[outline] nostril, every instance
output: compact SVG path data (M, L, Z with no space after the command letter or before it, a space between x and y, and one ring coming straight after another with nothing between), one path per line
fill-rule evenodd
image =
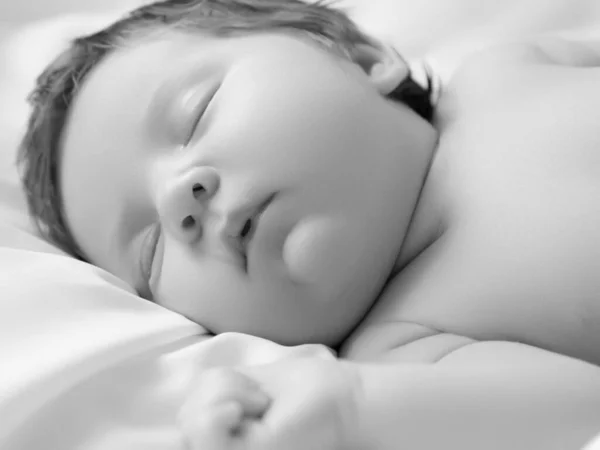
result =
M197 198L205 193L206 191L205 187L201 184L197 183L193 186L192 190L194 198L198 199Z
M195 226L196 222L194 218L192 216L188 216L184 218L181 224L183 229L187 230Z

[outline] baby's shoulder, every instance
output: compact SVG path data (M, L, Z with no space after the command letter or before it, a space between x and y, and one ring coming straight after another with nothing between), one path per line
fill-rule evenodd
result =
M541 98L547 95L548 88L574 91L572 95L579 96L580 91L574 85L581 84L596 91L600 83L600 46L593 42L585 43L556 38L545 38L530 42L497 44L474 52L463 60L443 87L436 110L437 119L440 125L458 118L469 118L480 115L483 107L488 110L491 104L496 108L513 109L526 98L533 102L536 95Z
M512 79L519 79L525 73L541 68L552 66L583 67L600 67L600 41L579 41L556 37L543 37L525 42L515 42L496 44L475 51L465 58L464 62L455 71L449 83L456 88L466 87L468 91L476 91L476 87L483 86L489 87L500 81L505 84Z
M509 66L530 65L558 65L579 67L583 66L587 67L600 65L600 40L578 40L552 36L547 36L528 41L498 44L474 53L472 57L474 63L505 64Z

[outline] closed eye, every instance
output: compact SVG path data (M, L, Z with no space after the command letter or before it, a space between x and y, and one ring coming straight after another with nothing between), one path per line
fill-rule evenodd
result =
M191 120L188 134L185 140L185 146L189 145L193 138L199 125L218 89L218 86L213 90L208 91L198 88L186 94L185 101L185 107L188 116Z
M161 235L161 226L157 223L155 223L146 234L141 245L139 257L139 269L143 283L144 294L151 296L150 282L153 274L154 264L157 246Z

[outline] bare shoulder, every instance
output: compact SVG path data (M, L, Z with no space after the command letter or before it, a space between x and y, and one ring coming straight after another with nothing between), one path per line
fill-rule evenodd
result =
M485 70L491 67L505 67L509 69L520 66L541 65L558 65L580 67L589 67L600 66L600 40L592 40L586 41L569 39L558 37L541 37L530 41L503 43L490 46L476 51L469 56L460 70L467 69Z
M479 112L482 105L501 105L514 104L524 93L541 92L531 88L551 85L564 87L571 85L570 89L581 81L588 87L598 85L600 78L598 74L600 70L600 41L581 42L559 38L541 38L531 42L505 43L491 46L477 51L468 56L456 70L448 83L444 86L438 109L440 120L449 114L453 117L460 111L463 115L469 111Z
M437 115L439 120L447 119L449 115L455 119L459 111L462 118L466 112L480 109L482 105L487 105L501 101L511 101L508 95L516 88L524 83L529 84L526 78L531 69L549 64L547 58L538 45L518 43L510 44L495 45L478 50L467 56L456 69L447 83L443 86L440 100L437 106Z

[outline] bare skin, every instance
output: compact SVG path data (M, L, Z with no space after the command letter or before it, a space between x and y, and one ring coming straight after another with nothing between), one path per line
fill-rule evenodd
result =
M560 41L527 46L511 45L473 55L448 85L438 107L437 125L442 136L423 196L423 205L443 201L446 206L440 237L393 278L372 311L343 347L342 356L356 360L417 362L432 361L469 342L503 340L519 342L600 364L600 223L600 136L596 111L600 100L600 58L592 47ZM427 220L428 210L419 210L415 221ZM410 259L410 248L399 259Z
M580 448L595 431L600 403L597 367L563 355L600 363L598 317L600 243L600 140L594 110L600 99L599 56L578 46L510 47L473 56L446 88L439 106L434 129L404 108L379 101L402 73L402 62L375 48L363 48L365 78L349 66L330 65L331 59L294 40L259 37L210 43L218 74L228 73L221 100L232 116L220 115L203 139L183 152L139 142L144 133L134 106L142 107L163 76L164 58L176 47L207 68L196 40L173 47L150 46L119 55L98 71L80 97L76 122L66 143L63 164L67 211L76 235L98 265L128 280L127 261L139 248L134 238L129 253L107 251L108 231L127 225L121 236L140 235L159 218L167 233L156 302L200 321L213 321L213 331L230 331L249 321L242 330L291 343L311 338L332 345L370 304L371 298L347 288L346 280L363 287L361 277L385 256L396 271L380 298L341 349L341 357L355 361L417 363L385 365L309 360L240 373L225 368L209 381L204 378L181 415L182 430L191 448L230 449L305 448L338 449L350 438L378 442L378 449L396 448L401 441L411 448L439 448L452 441L462 448L489 448L490 432L498 448ZM267 270L269 276L237 277L207 249L195 247L197 230L184 227L186 214L197 217L206 232L218 231L214 218L233 218L240 192L252 192L266 181L298 197L283 197L309 218L310 230L281 264L268 253L250 253L251 267ZM158 77L131 84L124 75L133 63ZM233 95L244 80L255 84L259 78L264 96ZM292 48L312 77L298 77L297 68L282 63ZM323 201L329 214L342 204L345 210L323 222L309 206ZM193 182L200 181L211 198L192 200ZM267 230L284 224L280 209L266 218ZM328 264L330 238L337 238L338 265ZM383 244L368 255L359 243L367 238ZM296 286L310 286L303 294L328 292L332 295L297 296ZM269 73L286 95L272 95ZM126 108L105 108L109 99L130 105ZM288 274L306 276L301 284L288 283ZM310 122L301 106L310 93ZM280 137L264 143L265 127ZM338 176L340 167L354 169L351 177ZM441 134L430 166L435 131ZM217 244L216 234L202 233L208 243ZM365 113L366 98L378 115ZM426 165L429 169L424 185L418 181ZM426 429L450 430L451 434L421 432ZM333 333L341 313L351 312ZM273 272L284 280L273 289ZM342 80L352 84L342 91L336 88ZM391 242L400 243L399 253L390 251ZM314 84L314 74L329 77ZM364 92L349 109L347 102ZM353 130L353 139L339 140Z
M284 362L269 368L218 372L212 381L205 376L180 418L189 448L234 449L295 448L377 448L545 448L549 449L580 448L595 434L599 407L597 367L560 354L600 364L600 297L600 141L595 110L600 101L600 70L596 54L575 46L551 43L540 46L510 46L473 56L446 89L435 121L442 137L412 227L431 220L440 202L445 204L436 236L424 233L400 254L397 271L374 308L342 348L341 356L355 362ZM393 362L402 364L368 364L364 362ZM421 242L433 242L422 252ZM294 386L295 376L303 381Z

